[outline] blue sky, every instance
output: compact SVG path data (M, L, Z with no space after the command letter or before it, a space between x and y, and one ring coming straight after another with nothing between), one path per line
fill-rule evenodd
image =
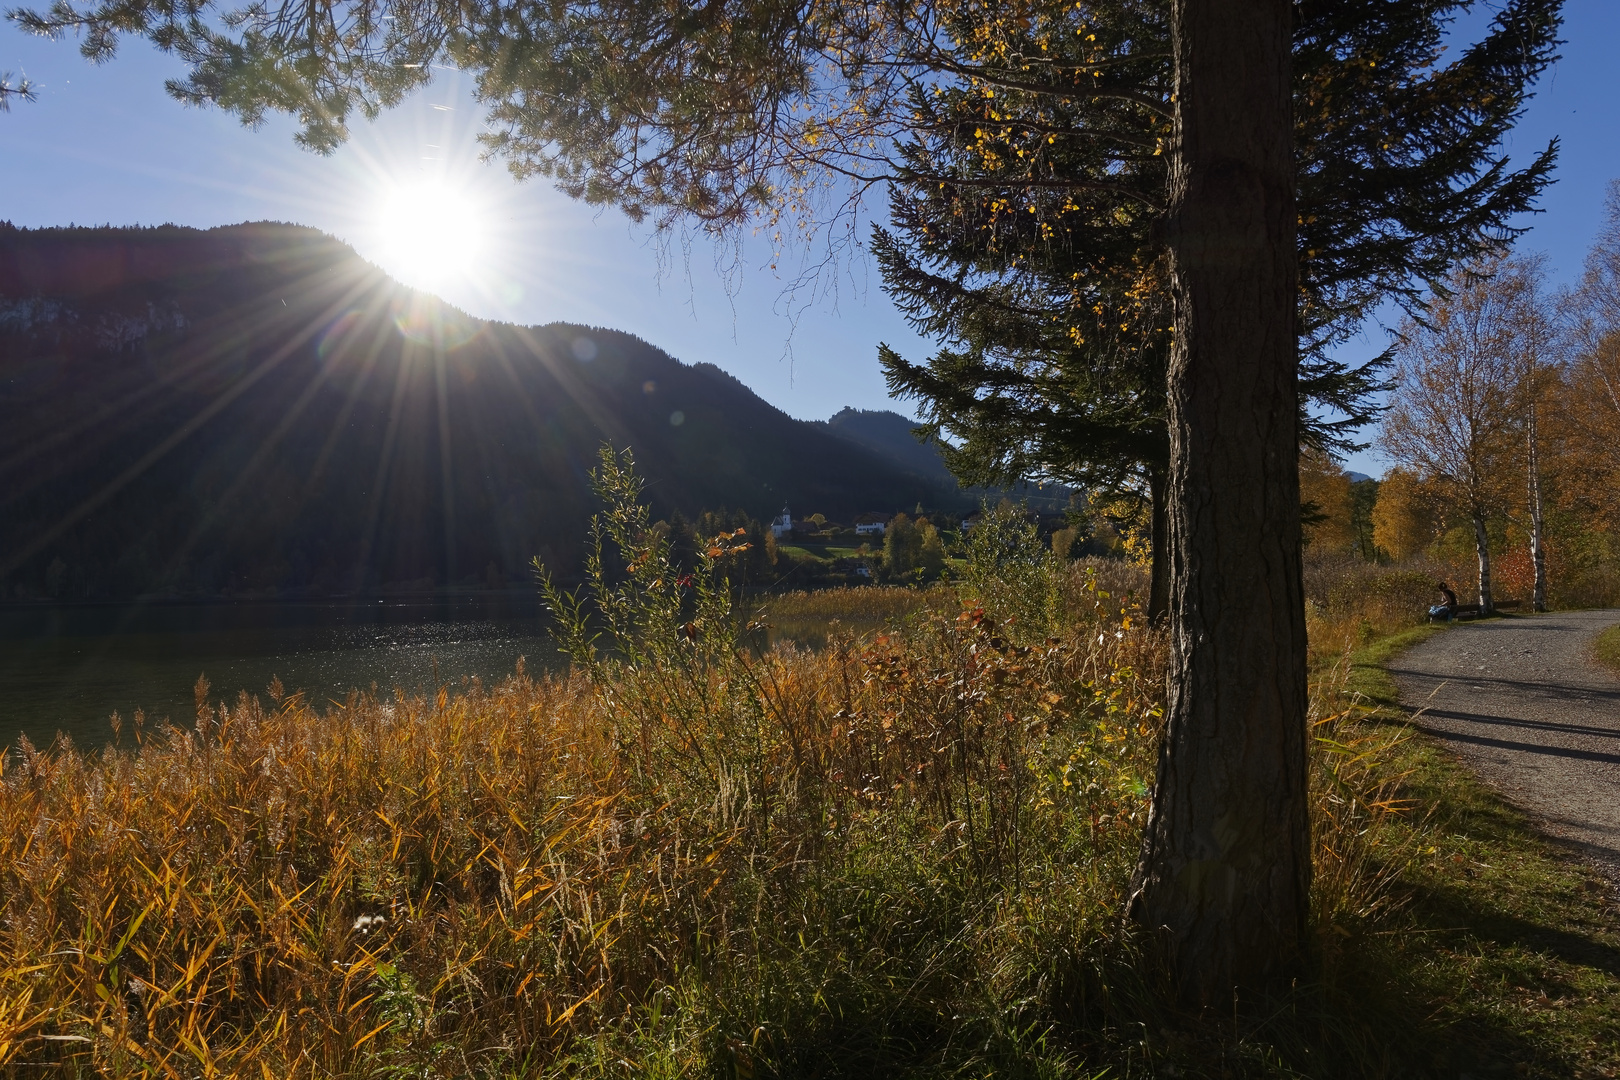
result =
M929 346L912 334L878 287L877 268L864 260L844 260L816 294L788 292L789 269L817 261L816 251L792 253L772 272L770 246L760 238L746 239L740 252L703 241L660 243L613 211L596 211L572 202L542 181L515 184L500 164L480 164L474 138L482 120L461 76L451 70L376 124L358 124L352 142L327 159L297 149L291 123L278 118L251 132L220 112L183 107L161 89L181 65L138 42L127 42L114 62L94 67L79 57L74 42L40 40L0 24L0 69L35 81L39 98L0 116L0 217L21 226L176 223L201 227L263 219L299 222L332 232L398 275L438 292L476 315L530 324L565 320L625 329L689 362L708 360L728 370L792 416L823 419L842 406L897 407L888 401L874 356L879 340L919 357ZM1620 112L1613 89L1613 49L1620 40L1620 1L1568 0L1562 61L1547 78L1505 150L1523 161L1555 135L1563 139L1558 178L1520 249L1547 253L1554 282L1573 281L1601 219L1606 184L1620 175ZM430 179L476 207L486 235L475 273L434 275L411 250L390 246L377 211L394 187ZM1388 338L1373 325L1347 347L1351 353L1376 353ZM1377 474L1383 463L1367 453L1350 460L1350 467Z

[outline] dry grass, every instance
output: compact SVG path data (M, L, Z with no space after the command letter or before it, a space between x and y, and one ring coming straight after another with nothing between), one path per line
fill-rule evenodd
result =
M1379 565L1348 556L1308 556L1303 571L1309 639L1314 666L1330 664L1375 640L1427 622L1427 608L1438 600L1437 581L1450 580L1460 595L1465 593L1454 570L1437 564Z
M905 632L810 653L786 648L715 675L702 710L643 686L526 676L431 699L357 697L323 713L299 698L200 704L198 726L99 755L24 752L0 778L0 1063L56 1065L105 1075L430 1076L873 1072L897 1069L1041 1074L1056 1062L1202 1053L1120 1042L1119 1019L1156 1008L1116 917L1137 849L1160 705L1162 641L1136 624L1087 622L1061 641L1017 646L990 616L952 604L914 615ZM1343 713L1318 716L1318 905L1324 927L1374 916L1384 894L1375 849L1386 780L1368 780L1384 737L1356 731Z
M1315 908L1321 980L1261 1017L1191 1018L1171 1010L1118 915L1138 849L1162 708L1165 641L1137 619L1138 570L1013 559L1002 587L984 570L969 591L847 590L787 598L784 610L845 618L856 605L891 628L861 637L835 631L820 652L780 646L761 655L725 644L722 595L702 592L694 610L651 547L629 561L638 577L602 594L630 644L598 655L577 620L575 675L513 678L425 698L361 696L322 711L296 695L213 703L200 684L195 730L168 729L100 754L25 749L0 772L0 1072L172 1077L863 1076L1357 1076L1401 1073L1387 1046L1435 1039L1431 1012L1398 999L1408 974L1366 962L1403 900L1402 877L1442 844L1410 807L1406 729L1367 722L1342 664L1322 663L1312 691ZM1327 589L1312 632L1352 640L1385 615L1334 597L1391 595L1357 580Z
M837 620L846 623L881 623L911 614L943 595L939 589L925 590L900 586L845 587L808 591L797 591L770 596L762 606L763 613L770 618L817 621L824 624Z
M1132 612L1144 612L1148 603L1149 581L1148 567L1117 558L1089 557L1068 562L1061 584L1062 607L1072 617L1086 615L1094 609L1099 591L1116 605Z
M899 972L921 973L906 994L941 994L993 955L1007 994L1035 993L1054 962L1043 946L1057 934L1078 957L1108 935L1135 844L1157 708L1152 684L1135 673L1157 667L1156 643L1142 635L1024 649L1002 642L993 621L943 612L916 622L907 636L813 653L779 651L714 678L702 715L660 714L658 698L576 678L529 678L430 699L357 697L322 714L300 698L200 705L196 731L167 730L141 747L94 754L22 751L0 780L0 1063L50 1062L117 1075L462 1075L532 1074L590 1058L606 1071L685 1068L694 1061L753 1055L752 1045L825 1013L808 1001L871 1000ZM761 971L785 965L792 977L761 979Z
M921 610L931 602L938 603L945 595L939 586L927 590L898 586L867 585L792 592L770 596L758 605L755 625L763 627L763 634L754 634L755 645L763 647L780 644L820 650L840 634L861 636L882 630Z

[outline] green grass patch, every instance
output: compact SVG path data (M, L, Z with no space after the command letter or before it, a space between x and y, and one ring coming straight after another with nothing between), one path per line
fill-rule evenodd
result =
M780 555L795 560L822 560L822 556L817 552L806 546L795 544L779 544L777 549Z
M852 558L861 555L859 545L806 542L798 544L782 545L778 548L779 553L798 559L811 559L825 561L830 561L842 558Z
M1613 670L1620 672L1620 623L1601 632L1594 641L1593 651L1598 661Z
M849 546L829 545L823 549L827 557L836 559L858 557L861 553L858 546Z
M1450 628L1442 623L1409 627L1376 639L1351 654L1347 682L1349 692L1382 709L1396 708L1399 704L1399 689L1385 666L1398 654Z

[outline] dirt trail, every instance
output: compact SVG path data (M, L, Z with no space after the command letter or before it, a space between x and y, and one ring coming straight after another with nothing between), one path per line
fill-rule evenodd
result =
M1487 782L1538 819L1547 832L1582 849L1620 884L1620 680L1592 658L1592 641L1601 630L1620 622L1620 609L1501 619L1456 626L1401 654L1388 668L1399 683L1403 705L1421 712L1418 723L1454 751Z

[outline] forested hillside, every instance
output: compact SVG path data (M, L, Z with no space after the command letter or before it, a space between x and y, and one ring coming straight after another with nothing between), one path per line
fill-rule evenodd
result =
M658 515L728 507L767 519L783 506L836 519L918 506L956 511L975 502L944 475L781 413L712 364L687 365L624 333L562 324L531 328L484 322L397 284L333 238L294 225L256 224L201 231L183 228L23 230L0 225L0 583L6 596L106 597L135 594L348 593L390 585L522 581L533 555L565 571L579 566L592 503L585 477L603 440L634 448Z

